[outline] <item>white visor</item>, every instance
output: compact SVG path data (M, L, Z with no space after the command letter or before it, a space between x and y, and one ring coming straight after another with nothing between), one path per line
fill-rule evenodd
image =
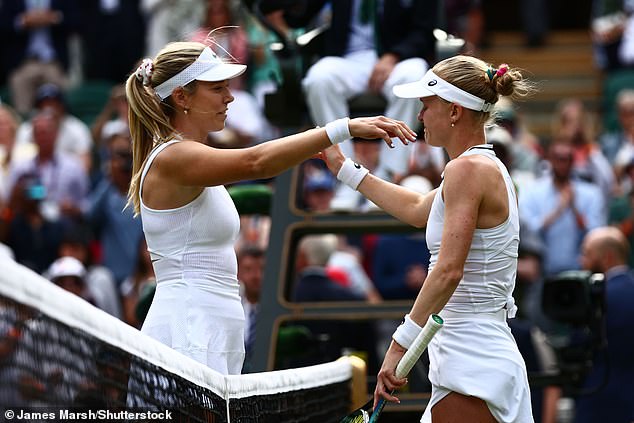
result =
M186 85L194 80L205 81L222 81L236 77L242 74L246 69L246 65L226 63L221 60L209 47L205 47L200 55L193 63L171 78L157 86L154 90L161 100L163 100L171 95L173 90L178 87Z
M431 96L435 95L442 98L447 101L458 104L466 108L477 111L482 111L486 112L490 111L493 105L480 98L461 89L438 77L432 70L428 70L422 79L418 81L394 86L392 91L397 97L404 98L418 98Z

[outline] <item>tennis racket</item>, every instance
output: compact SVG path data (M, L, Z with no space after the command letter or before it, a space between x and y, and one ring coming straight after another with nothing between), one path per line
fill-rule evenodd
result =
M398 378L403 378L407 376L424 351L435 334L443 326L443 320L439 315L431 314L428 319L420 334L416 337L410 348L407 350L398 364L395 373ZM385 399L381 398L376 408L372 411L373 397L363 406L342 419L339 423L374 423L378 421L379 416L383 409L386 403Z

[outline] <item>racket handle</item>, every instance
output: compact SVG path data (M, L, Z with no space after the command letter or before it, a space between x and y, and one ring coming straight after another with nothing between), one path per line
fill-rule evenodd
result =
M395 373L398 378L403 378L407 376L424 351L435 334L443 325L443 320L439 315L431 314L426 323L408 350L407 350L398 364Z

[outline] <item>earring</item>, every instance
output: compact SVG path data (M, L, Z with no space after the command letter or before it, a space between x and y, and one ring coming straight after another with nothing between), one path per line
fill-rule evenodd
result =
M185 108L183 111L184 114L187 115L189 110L190 109Z
M455 128L455 124L453 121L451 124L452 129L454 126Z

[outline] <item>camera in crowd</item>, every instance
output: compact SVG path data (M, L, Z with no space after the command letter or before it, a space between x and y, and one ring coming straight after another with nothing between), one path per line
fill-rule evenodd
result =
M553 323L551 332L546 334L547 338L558 339L550 343L555 353L558 371L554 378L555 384L567 387L571 389L580 389L587 373L590 369L596 352L604 348L606 344L605 325L605 279L603 274L586 271L566 271L545 280L541 302L543 314Z

